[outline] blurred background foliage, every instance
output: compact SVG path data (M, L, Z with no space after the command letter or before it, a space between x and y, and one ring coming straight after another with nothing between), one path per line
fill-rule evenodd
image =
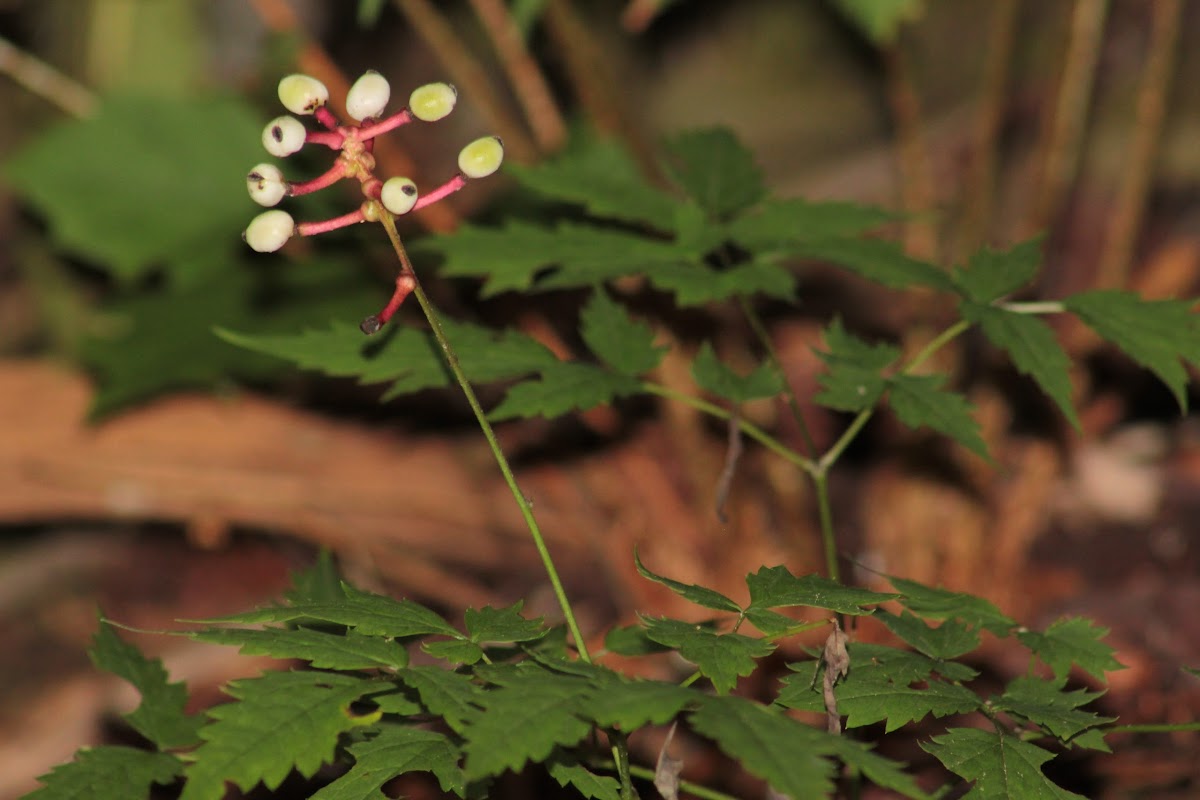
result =
M512 0L359 0L0 0L0 444L0 523L9 534L4 574L26 576L4 605L9 652L41 653L47 682L87 669L75 661L51 668L54 651L82 653L96 597L144 626L241 609L270 595L300 555L262 532L335 548L361 581L458 607L530 596L538 613L538 570L453 392L377 402L378 391L305 374L217 339L213 327L263 334L356 323L389 295L395 265L383 235L369 225L289 246L283 255L255 256L237 237L256 211L242 177L261 160L261 126L281 112L274 91L280 76L300 69L328 83L337 108L348 82L370 67L391 80L395 106L418 84L447 79L460 89L457 112L436 126L409 126L379 144L381 169L431 187L450 177L461 144L491 131L503 136L512 163L532 164L598 136L626 146L652 177L657 141L694 127L727 126L753 151L775 194L871 203L901 212L892 233L912 256L949 267L983 244L1006 246L1044 231L1046 268L1031 301L1104 285L1132 288L1152 297L1196 295L1200 252L1200 4L1173 0ZM1085 435L1077 441L1023 380L970 340L937 363L976 404L998 468L936 448L883 419L873 422L833 486L845 553L898 575L982 593L1019 618L1083 612L1112 627L1140 696L1134 718L1195 717L1200 701L1171 665L1197 661L1200 535L1194 521L1200 464L1193 421L1177 419L1169 392L1069 325L1057 331L1082 368L1071 375ZM787 562L799 573L819 565L811 504L799 478L751 454L742 461L725 524L712 513L712 489L724 464L724 434L689 412L637 403L550 425L533 421L504 429L578 593L591 629L670 600L639 585L627 558L636 543L662 573L722 589L763 563ZM815 386L819 326L837 311L861 334L919 348L945 312L926 296L898 297L813 263L801 264L801 306L763 308L789 379L802 398ZM455 316L523 329L563 353L574 336L574 298L501 296L481 303L475 282L439 280L433 259L417 261L438 304ZM502 177L478 183L404 224L408 241L471 221L549 212ZM1123 786L1182 798L1195 789L1193 765L1170 749L1129 750L1159 772L1080 772L1089 796L1119 797ZM753 364L753 334L727 309L715 307L677 317L660 335L687 346L689 325L714 332L728 362ZM100 689L74 702L78 723L45 731L41 768L68 757L112 699ZM355 206L354 186L288 203L298 220L333 216ZM33 681L17 657L4 665L8 686L42 704L67 696ZM0 749L0 798L19 790L36 760ZM38 740L37 711L14 701L6 724ZM319 174L325 154L306 153L285 166L292 180ZM805 405L817 440L836 435L843 420ZM746 412L799 445L779 409L754 407ZM235 668L204 666L187 650L179 662L215 686ZM667 361L661 379L688 389L679 366Z

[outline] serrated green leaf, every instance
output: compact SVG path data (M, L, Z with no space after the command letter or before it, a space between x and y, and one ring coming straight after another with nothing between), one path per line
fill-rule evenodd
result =
M416 666L400 670L395 677L403 684L416 692L424 706L432 713L442 717L453 730L461 734L467 720L477 715L478 711L473 702L481 692L469 676L432 666Z
M642 577L665 586L675 593L691 602L704 607L716 610L737 613L741 613L741 606L731 599L720 593L708 588L692 584L685 584L657 574L645 567L636 549L634 552L635 566L638 572Z
M449 385L450 377L439 346L427 331L410 328L393 328L379 337L367 339L356 326L335 321L327 330L307 330L301 333L281 336L254 336L223 330L216 331L222 339L254 351L291 361L302 368L317 370L327 375L356 377L362 384L393 382L384 399L424 389ZM482 383L519 377L559 363L550 350L518 331L499 331L443 318L442 323L449 341L459 355L460 364L469 380Z
M41 135L7 161L3 173L9 185L47 218L52 234L63 247L92 261L126 283L160 265L173 272L180 256L226 237L233 240L254 214L238 177L263 158L258 148L262 123L258 113L236 98L191 94L156 97L106 96L94 117L65 122Z
M643 618L650 639L678 650L681 657L695 664L698 670L710 680L718 693L725 694L734 688L738 678L751 674L757 666L756 659L769 655L776 647L770 642L733 633L719 634L707 627L666 618Z
M947 436L986 460L990 460L986 445L981 436L979 423L971 414L972 407L962 395L941 388L946 379L944 375L915 375L897 374L888 379L889 388L888 403L900 421L912 429L927 427Z
M936 266L907 256L898 243L887 240L871 238L838 238L799 242L792 251L795 255L840 266L864 278L894 289L906 289L918 285L942 291L952 291L953 284L948 275Z
M438 732L401 725L384 724L368 738L349 747L348 751L355 761L350 770L312 796L309 800L367 800L382 796L379 792L387 782L399 775L415 771L433 772L444 791L461 794L463 787L462 772L458 765L460 750L448 739Z
M478 643L498 643L525 642L541 638L549 632L542 617L531 619L524 618L520 613L524 601L519 601L508 607L497 610L488 605L481 609L467 609L464 618L465 627L471 640Z
M885 732L889 733L905 725L922 719L929 714L939 717L978 710L982 705L981 699L968 689L951 683L893 675L886 664L857 661L852 653L849 674L835 686L838 713L846 717L846 728L854 728L886 721ZM780 705L801 710L824 711L822 688L803 672L784 679L784 686L775 701ZM922 688L913 688L909 685L919 679L926 683Z
M801 242L853 237L877 227L894 217L880 208L840 202L811 202L803 199L767 200L754 212L739 216L728 224L728 235L741 246L752 251L783 251L789 254L793 246Z
M23 800L127 800L131 797L149 797L152 784L169 785L183 774L183 764L175 755L147 751L123 746L103 746L78 751L73 761L53 768L51 772L39 778L41 787L24 796Z
M646 322L631 318L622 306L614 301L602 287L593 292L589 301L582 310L580 318L580 333L589 348L599 359L618 373L634 377L657 367L668 347L654 345L655 333Z
M618 655L629 656L638 656L666 652L671 649L652 640L647 636L646 629L641 625L636 624L611 629L605 636L605 649Z
M793 300L795 292L795 277L789 270L770 260L763 258L755 258L726 268L714 268L696 259L659 263L646 275L655 287L674 294L676 304L682 307L698 306L738 297L748 297L759 294L769 298L787 301Z
M944 621L940 626L934 627L908 612L904 611L898 616L883 611L875 616L895 635L921 652L935 659L952 659L974 650L981 643L978 631L952 619Z
M269 622L319 621L352 627L362 635L396 638L434 634L460 638L461 634L433 611L411 600L399 600L359 590L349 584L342 583L343 599L332 601L315 601L286 606L273 606L201 622L214 623L254 624Z
M754 205L765 197L766 191L761 171L755 162L752 154L742 146L733 132L724 127L682 133L666 144L666 166L674 182L712 218L718 221L727 218Z
M872 613L866 606L876 605L896 598L895 594L877 592L846 586L818 575L794 576L785 566L765 567L747 577L751 601L749 608L769 608L803 606L825 609L849 615L862 615Z
M1042 765L1053 758L1053 754L1017 738L1000 732L961 728L955 728L920 745L923 749L936 757L947 769L974 784L973 790L965 797L980 800L1015 798L1023 800L1065 800L1069 798L1085 799L1053 784L1040 769Z
M341 600L345 595L342 589L342 580L333 559L331 552L327 549L322 549L311 567L307 569L295 572L291 576L292 587L282 595L288 603L292 604Z
M826 351L816 351L826 366L826 370L817 377L823 390L813 399L818 403L832 409L854 413L874 407L888 384L881 372L900 357L900 349L884 343L871 345L847 332L839 319L835 317L822 334Z
M598 140L531 167L512 164L506 166L506 171L526 187L555 199L580 205L592 216L645 224L660 231L671 230L677 201L649 185L628 153L616 141Z
M1057 677L1064 679L1068 676L1071 665L1075 664L1092 676L1103 681L1107 672L1126 668L1113 657L1115 650L1100 640L1110 631L1085 618L1076 617L1058 620L1041 633L1034 631L1018 631L1017 638L1051 668Z
M1064 742L1087 729L1115 720L1115 717L1102 717L1095 713L1078 710L1103 694L1103 692L1089 692L1083 689L1068 691L1053 682L1033 677L1019 677L1009 684L1002 695L993 699L992 703L995 708L1018 716L1041 727Z
M415 691L407 687L396 687L390 683L394 687L385 691L373 693L364 697L365 700L375 705L381 713L405 717L415 716L424 713L425 709L416 699L418 696Z
M513 418L543 417L549 419L576 410L584 410L611 403L614 399L641 392L641 382L632 377L611 372L595 365L577 362L557 362L553 365L541 368L538 378L524 381L511 387L502 401L489 414L489 420L498 421Z
M594 286L618 277L653 272L656 267L687 261L689 254L671 243L620 230L564 221L551 228L520 221L510 221L501 228L491 228L463 225L454 233L422 239L411 247L414 253L436 253L442 257L441 274L450 277L485 277L482 296L489 297L505 291L524 291Z
M1172 391L1181 410L1187 411L1186 385L1189 377L1180 360L1195 364L1200 363L1200 327L1190 301L1172 300L1144 300L1134 293L1115 290L1097 290L1074 295L1063 300L1064 306L1077 315L1101 337L1111 342L1136 362L1150 370Z
M913 581L888 575L888 580L901 595L899 602L915 614L928 619L958 619L970 626L985 628L998 636L1005 636L1016 626L1016 622L1000 612L994 604L985 599L964 593L951 591L940 587L935 588Z
M1072 403L1072 388L1069 376L1071 363L1048 325L1031 315L1012 312L1001 308L964 302L959 306L964 319L978 325L992 344L1006 352L1020 372L1032 378L1038 385L1056 404L1077 431L1080 424Z
M772 397L779 394L783 389L782 381L775 369L765 363L745 375L739 375L719 360L708 341L705 340L692 363L691 373L698 386L704 390L737 404L760 398Z
M466 760L465 771L469 781L501 774L507 770L519 770L529 761L544 761L556 746L570 747L584 738L592 727L578 715L583 701L593 690L592 682L579 677L552 673L543 668L504 671L504 684L478 695L475 701L484 709L464 730ZM488 675L499 675L501 670L487 670Z
M755 626L760 632L769 637L776 637L785 633L795 634L807 630L826 625L828 621L822 620L809 622L801 621L766 609L753 607L745 609L745 619Z
M571 786L585 798L592 798L596 800L621 800L620 783L614 777L597 775L573 759L561 755L551 759L547 764L549 774L562 787Z
M187 688L182 682L171 683L160 659L149 659L134 646L120 639L110 624L102 620L93 638L89 654L94 665L127 681L138 691L142 699L137 709L123 717L134 729L162 750L188 746L198 742L198 732L204 720L199 716L186 714Z
M745 768L766 781L778 792L793 798L814 798L831 796L833 789L833 762L828 758L835 750L834 738L787 717L771 712L765 707L739 697L707 697L690 716L694 731L712 739L723 752L742 763Z
M408 654L402 645L394 641L373 636L366 636L351 630L338 634L303 628L285 629L268 627L260 629L213 628L188 633L190 638L215 644L237 646L243 654L266 655L274 658L306 660L317 669L352 670L375 668L397 669L408 665Z
M456 639L450 640L429 641L422 643L421 649L430 656L458 665L472 665L482 660L485 654L483 648L474 642L465 640Z
M633 731L648 725L664 725L671 721L686 707L697 702L706 695L695 690L664 682L620 679L605 683L601 691L582 701L580 712L586 718L605 728L615 727L625 731Z
M903 23L914 21L924 14L924 0L834 0L834 4L852 24L858 28L868 40L878 45L889 44L895 40L899 29Z
M941 797L940 793L932 796L921 790L914 777L907 771L903 763L894 761L871 751L871 745L841 737L835 737L834 747L836 755L846 764L859 772L876 785L893 791L913 800L930 800L934 797Z
M376 687L372 681L344 674L317 672L274 672L253 679L234 681L226 691L238 701L217 706L208 712L213 722L200 730L204 742L194 753L195 761L186 768L187 781L180 800L220 800L225 794L225 781L230 781L246 792L258 783L275 790L293 769L308 778L324 764L332 760L340 735L355 728L375 722L378 713L356 718L350 711L350 704Z
M1042 242L1040 238L1022 242L1007 250L1000 251L985 247L973 255L967 265L953 273L952 280L963 297L974 304L985 306L1027 285L1036 276L1042 261Z
M1072 746L1084 748L1106 753L1113 752L1106 742L1104 731L1098 728L1092 728L1072 738L1069 743Z

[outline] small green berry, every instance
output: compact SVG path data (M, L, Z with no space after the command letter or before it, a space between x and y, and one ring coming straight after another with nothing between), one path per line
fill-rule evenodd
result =
M478 139L465 146L460 152L458 159L459 170L465 177L474 179L486 177L497 171L503 162L503 144L499 137L490 136Z
M273 252L281 248L286 241L293 235L295 228L294 220L288 213L281 210L270 210L260 214L253 219L243 234L243 238L250 247L257 252Z
M282 158L286 157L300 150L305 143L306 132L305 125L295 118L288 116L281 116L272 120L264 129L262 136L262 140L264 147L271 155Z
M252 199L260 205L268 207L277 205L287 194L287 184L281 171L275 165L263 163L256 166L247 176L247 188Z
M394 215L402 215L411 211L418 199L418 191L416 185L411 179L404 177L393 177L386 181L382 187L380 199L386 209Z
M422 121L433 122L441 119L449 115L455 106L457 95L455 88L451 84L441 83L432 83L417 88L411 93L408 107L414 117Z
M294 114L303 115L310 115L327 102L329 95L328 90L323 83L313 77L301 74L292 74L283 78L278 85L278 96L283 105Z
M378 117L382 113L390 98L390 86L387 80L376 71L372 70L365 73L357 79L349 91L346 98L346 108L350 118L360 122L364 119Z

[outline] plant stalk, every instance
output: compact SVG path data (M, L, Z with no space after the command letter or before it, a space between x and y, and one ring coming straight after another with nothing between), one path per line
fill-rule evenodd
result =
M573 610L529 502L520 489L515 476L481 405L460 365L457 355L446 336L438 315L415 272L396 228L393 215L377 202L378 214L403 270L412 275L415 286L413 292L427 320L435 339L442 350L446 363L467 400L527 526L582 661L591 663L591 659L585 640L574 615Z

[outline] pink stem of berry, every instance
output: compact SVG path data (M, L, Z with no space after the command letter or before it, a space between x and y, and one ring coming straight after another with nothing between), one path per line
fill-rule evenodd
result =
M420 197L413 208L414 211L437 202L459 190L466 185L467 180L463 175L459 174L449 181L430 192Z
M323 105L316 108L314 112L314 116L320 124L331 131L335 131L339 126L339 122L336 116L327 107Z
M328 220L312 222L303 222L296 225L296 233L302 236L313 236L366 221L364 211L360 208L352 212Z
M336 150L341 149L346 137L341 133L337 131L306 131L305 142L324 145L332 149Z
M322 175L308 181L289 183L289 196L298 196L314 192L332 185L346 176L347 162L339 157L334 163L332 167Z
M358 131L358 138L364 142L377 136L395 129L411 122L413 118L409 110L406 109L390 117L372 124L364 126Z
M406 270L400 273L396 278L395 291L385 307L376 315L369 316L361 322L360 327L364 334L370 335L379 331L395 314L405 299L416 287L416 278Z

